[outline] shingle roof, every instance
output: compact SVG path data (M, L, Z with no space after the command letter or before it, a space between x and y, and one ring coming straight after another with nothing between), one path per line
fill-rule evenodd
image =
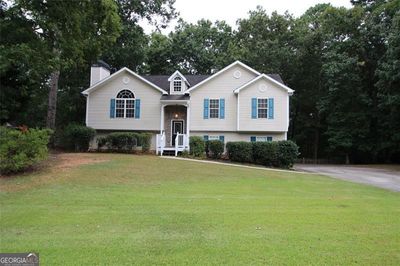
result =
M156 85L165 90L169 93L170 85L168 79L171 75L143 75L142 77ZM190 86L193 86L199 83L210 76L212 75L184 75L188 82L189 82Z
M170 88L170 85L168 79L171 75L142 75L143 78L156 85L166 91L169 92ZM213 75L184 75L191 87L197 84ZM284 84L283 80L279 74L267 74L268 76L277 81L283 84Z

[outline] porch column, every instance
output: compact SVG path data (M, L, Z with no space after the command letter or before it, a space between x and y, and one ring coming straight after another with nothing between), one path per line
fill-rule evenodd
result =
M161 114L160 129L160 134L162 134L164 129L164 109L165 105L162 104L161 107Z
M190 132L189 128L190 130L190 104L188 104L186 105L187 109L187 115L186 119L187 121L186 123L187 127L186 131L188 142L189 142ZM188 144L189 147L189 143ZM189 148L190 150L190 147Z

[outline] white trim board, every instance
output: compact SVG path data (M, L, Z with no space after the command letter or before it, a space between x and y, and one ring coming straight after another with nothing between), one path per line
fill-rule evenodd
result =
M289 95L292 95L294 92L295 91L285 85L277 81L265 74L262 74L257 77L251 80L233 91L235 92L233 93L237 94L243 89L247 87L260 79L264 78L281 88L287 91Z
M89 88L80 93L87 95L94 90L100 87L100 85L101 85L114 78L125 71L129 73L138 79L149 85L155 89L159 91L163 94L168 94L167 92L156 85L152 83L147 80L126 67L123 68L104 79L98 82Z
M185 91L188 92L189 92L193 90L207 82L223 73L229 69L234 66L239 65L253 73L257 75L260 75L260 73L252 68L239 61L236 61L216 73L212 75L206 79L195 85L187 90Z

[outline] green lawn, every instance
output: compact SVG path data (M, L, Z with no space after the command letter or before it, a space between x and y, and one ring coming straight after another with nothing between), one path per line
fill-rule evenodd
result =
M73 154L64 156L89 164L58 166L54 158L49 167L38 172L0 180L0 252L39 252L42 265L151 265L173 264L184 265L266 265L400 265L400 194L376 188L315 175L260 170L165 159L153 156L118 155L112 154ZM95 163L89 161L95 158L103 161Z

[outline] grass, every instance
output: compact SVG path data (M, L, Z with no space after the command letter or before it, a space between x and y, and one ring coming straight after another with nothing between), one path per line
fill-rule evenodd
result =
M368 186L346 182L316 175L268 171L166 159L153 156L120 155L112 154L74 154L68 156L86 160L86 164L58 167L60 158L47 169L11 178L0 178L0 252L39 252L42 265L211 265L383 265L400 265L400 194Z

